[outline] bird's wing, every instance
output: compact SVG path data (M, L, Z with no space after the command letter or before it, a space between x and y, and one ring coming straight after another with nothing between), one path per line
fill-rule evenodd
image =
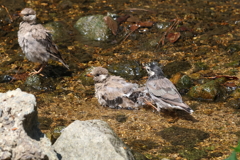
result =
M98 97L98 99L101 99L105 101L104 103L111 108L115 108L119 106L119 105L123 103L123 101L122 97L123 93L116 88L110 85L112 84L108 82L104 84L102 84L102 87L98 89L97 95L101 97Z
M181 96L172 82L166 78L161 78L159 79L153 80L149 80L147 83L147 87L149 91L149 93L155 95L153 96L159 97L163 99L169 100L171 101L178 102L182 103L182 99Z
M50 54L52 58L57 60L61 62L67 69L68 67L68 65L66 65L61 56L60 52L58 50L57 46L53 43L52 38L52 36L49 30L48 30L43 26L40 24L36 24L38 25L33 25L32 28L31 33L33 38L41 44L46 47L46 51Z
M119 91L118 92L122 94L122 95L126 95L127 96L131 94L132 92L138 88L138 85L136 84L127 82L122 78L118 76L111 76L109 80L108 87L115 88Z

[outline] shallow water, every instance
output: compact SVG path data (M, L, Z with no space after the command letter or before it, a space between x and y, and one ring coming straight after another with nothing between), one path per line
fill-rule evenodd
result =
M40 127L45 134L57 126L66 126L75 120L101 119L107 122L122 140L134 150L143 154L150 159L160 159L166 157L172 159L225 159L232 151L231 147L236 146L239 139L240 119L240 111L229 106L227 97L214 102L200 101L191 99L186 95L182 96L185 101L195 112L190 116L183 111L157 113L146 106L136 110L121 110L105 108L99 105L94 95L94 85L84 83L80 78L85 69L92 66L102 66L106 67L110 64L127 61L136 61L140 64L152 61L160 62L164 66L172 62L178 61L189 62L191 67L181 72L192 77L196 76L195 86L206 75L232 75L240 78L239 71L240 67L238 63L240 59L239 35L239 8L240 4L237 0L223 1L191 1L183 0L175 1L171 0L161 1L153 0L143 1L135 0L117 1L112 0L108 1L87 1L81 4L73 2L70 7L60 8L57 1L48 2L42 1L26 1L27 5L37 10L39 22L44 23L51 21L62 21L68 25L70 40L56 42L65 60L70 66L70 71L64 70L60 63L52 62L43 73L45 76L41 78L41 88L33 88L25 85L26 72L31 72L34 67L33 63L25 59L17 42L18 19L9 25L1 26L0 71L1 76L9 75L19 78L12 81L0 81L0 91L4 92L18 88L36 95L40 123ZM164 31L159 29L155 26L148 28L146 32L140 33L140 29L133 32L126 40L119 42L125 34L121 32L115 43L91 43L79 40L72 26L80 16L96 14L105 14L108 12L122 14L131 14L137 17L142 21L152 20L157 24L165 23L177 18L182 19L181 37L176 43L171 43L166 40L164 45L160 45L157 49L154 44L160 40ZM177 67L166 71L169 78L180 72L176 68L181 67ZM146 78L141 77L130 81L141 84L145 84ZM126 28L131 22L126 22L121 25ZM239 87L239 80L232 81Z

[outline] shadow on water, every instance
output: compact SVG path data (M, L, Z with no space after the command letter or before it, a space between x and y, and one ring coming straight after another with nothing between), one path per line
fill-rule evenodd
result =
M210 137L211 136L207 133L200 130L194 129L183 128L175 126L171 126L173 127L167 128L155 134L160 136L164 139L172 144L172 146L163 146L163 147L161 151L163 153L173 153L178 152L182 157L193 160L202 158L207 156L207 149L201 148L203 149L195 149L195 147L197 144L197 143L201 142L206 139Z

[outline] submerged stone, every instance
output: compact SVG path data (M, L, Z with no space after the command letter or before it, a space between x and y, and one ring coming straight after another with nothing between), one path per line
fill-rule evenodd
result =
M209 68L205 63L201 62L198 62L194 64L195 66L194 72L197 72L201 70L207 70Z
M179 72L185 71L191 68L191 64L189 62L185 61L175 61L170 63L169 63L165 66L163 68L164 73L168 78L172 76L171 75L175 74Z
M41 90L41 83L40 76L38 75L34 75L30 76L26 79L25 84L28 88L29 87L33 88L37 90Z
M57 8L62 9L67 9L72 8L73 4L71 1L67 0L62 0L58 3Z
M10 82L13 78L11 76L7 75L0 75L0 83Z
M131 80L137 80L141 78L146 75L146 73L145 71L139 63L135 61L125 61L125 62L109 64L107 68L110 73L115 75L120 76L126 79Z
M24 84L25 89L29 91L34 90L51 90L56 88L55 85L57 84L56 79L51 78L47 77L43 77L39 75L34 75L27 77L27 78Z
M77 22L76 22L74 26L81 34L82 35L91 40L104 41L106 41L109 37L110 31L108 27L104 21L104 15L89 15L91 16L87 16L79 18Z
M70 39L69 31L66 29L68 28L66 24L60 21L55 21L57 22L50 22L44 25L46 28L46 29L50 30L54 41L56 42L60 42L67 41Z
M229 99L227 103L225 105L226 107L230 107L236 109L240 109L240 98L236 99L232 98L233 99Z
M117 121L120 122L126 122L127 118L127 116L122 114L121 115L117 115L116 118Z
M240 109L240 88L237 89L232 92L233 93L228 96L232 98L228 99L227 103L224 105L227 107L231 107L235 109Z
M167 28L169 28L171 24L171 22L157 22L155 25L157 29L158 29L163 32L167 30Z
M188 91L193 85L192 79L187 75L184 75L180 73L178 73L174 75L171 79L172 82L174 83L181 94L183 93L187 93L185 92Z
M197 85L192 87L189 91L188 94L191 98L202 100L213 101L217 99L217 98L224 97L226 94L227 93L226 90L224 92L224 87L220 86L227 80L224 78L218 78L220 79L213 80L201 85Z

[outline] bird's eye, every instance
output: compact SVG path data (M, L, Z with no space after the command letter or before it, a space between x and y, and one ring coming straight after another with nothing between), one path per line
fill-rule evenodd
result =
M99 76L101 74L96 74L96 76Z
M29 16L29 14L25 14L25 16Z

